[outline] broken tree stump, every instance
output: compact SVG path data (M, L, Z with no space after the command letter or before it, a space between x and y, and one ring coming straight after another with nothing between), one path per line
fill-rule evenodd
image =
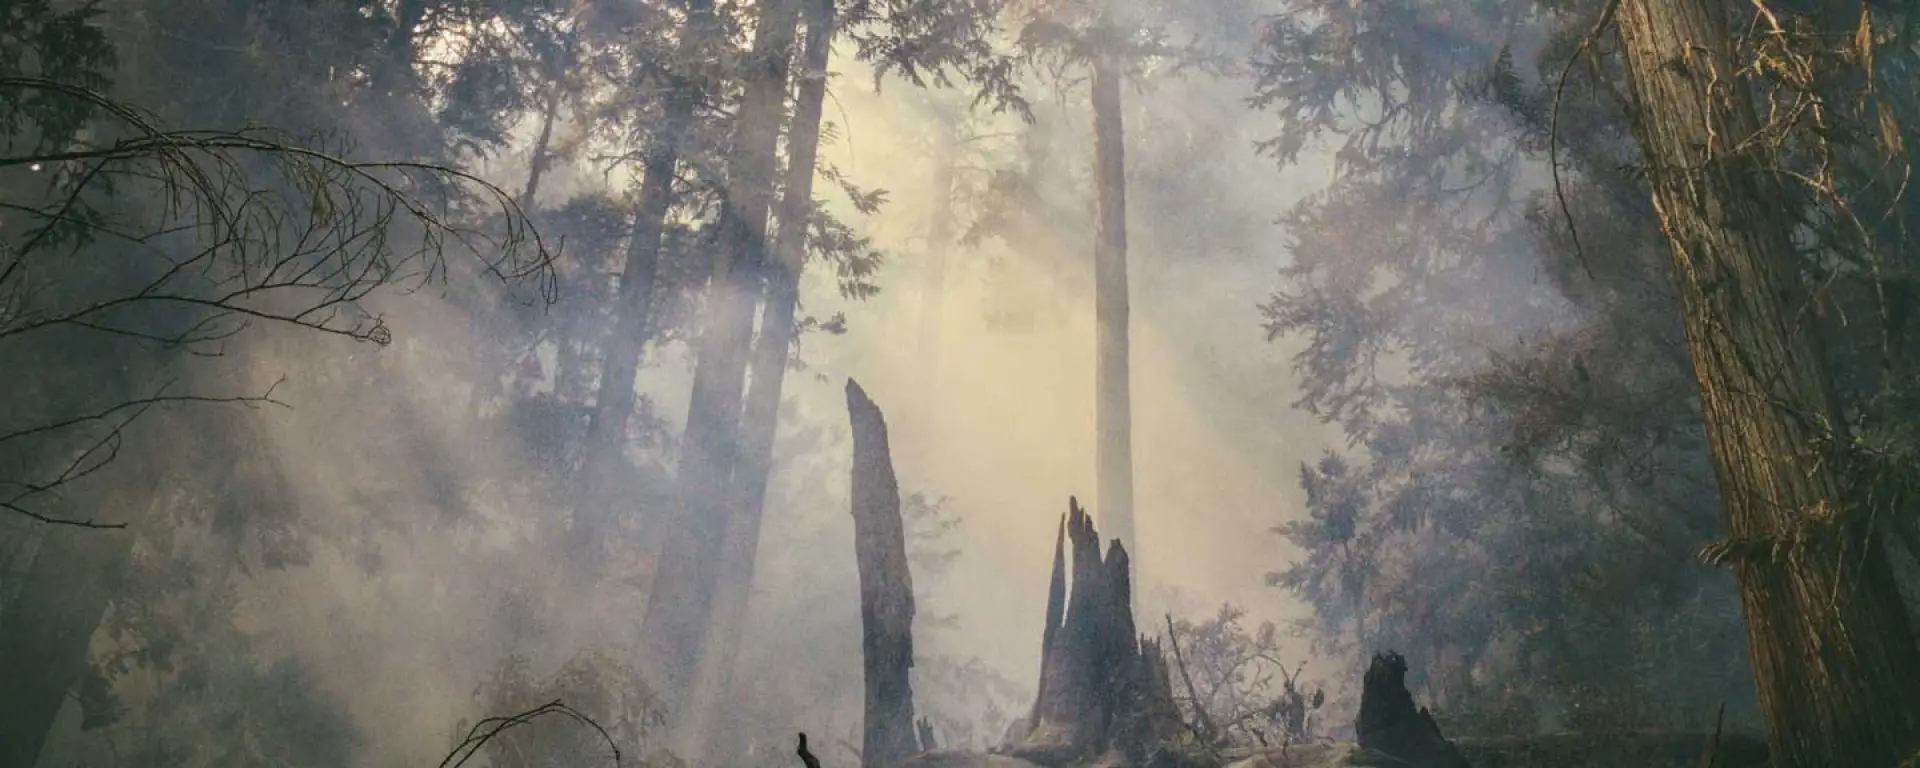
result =
M1058 532L1044 628L1040 679L1035 704L1024 725L1011 731L1007 750L1018 757L1045 765L1062 765L1111 755L1139 766L1174 736L1179 726L1166 660L1157 643L1138 636L1133 616L1129 557L1120 542L1114 541L1103 558L1094 522L1073 498ZM1072 565L1070 586L1066 556L1070 547Z
M1361 703L1355 726L1358 746L1391 756L1414 768L1468 768L1469 764L1458 748L1444 737L1427 709L1416 706L1405 684L1407 662L1399 653L1375 654L1364 677Z
M897 482L891 460L884 415L857 383L849 378L846 391L853 443L853 461L850 492L862 605L865 682L865 723L861 762L864 768L883 768L895 765L919 752L910 679L913 663L912 622L915 610Z
M931 752L938 750L938 743L933 726L928 718L921 717L917 725L919 748L922 753Z

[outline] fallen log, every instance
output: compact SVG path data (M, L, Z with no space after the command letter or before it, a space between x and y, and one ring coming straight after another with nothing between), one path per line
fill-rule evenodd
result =
M853 442L853 461L850 492L862 605L865 682L865 722L861 761L863 768L891 768L920 751L909 676L913 663L912 624L915 608L897 481L892 464L884 415L858 384L849 378L846 391Z
M1095 524L1072 498L1058 533L1044 629L1040 681L1034 706L1025 722L1011 730L1004 750L1019 758L1045 765L1066 765L1093 759L1117 759L1131 765L1145 765L1174 739L1179 727L1166 660L1156 642L1139 637L1133 616L1129 557L1120 542L1114 540L1103 558ZM1069 546L1071 555L1071 583L1067 583Z

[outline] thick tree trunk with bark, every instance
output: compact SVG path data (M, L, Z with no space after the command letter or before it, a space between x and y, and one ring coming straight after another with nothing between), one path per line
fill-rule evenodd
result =
M850 495L855 531L855 548L861 588L865 682L865 720L861 762L864 768L889 768L918 752L910 678L914 661L911 631L915 608L898 487L892 464L884 415L858 384L850 379L845 387L854 447Z
M703 644L710 623L732 502L731 473L738 458L740 417L757 287L750 278L765 259L767 222L776 162L775 154L797 21L796 0L767 0L759 5L749 76L738 113L706 300L705 326L697 343L697 358L677 477L679 509L666 534L643 620L641 641L666 708L685 724L691 690L705 651Z
M1057 765L1115 755L1138 766L1174 735L1179 727L1166 660L1157 643L1139 638L1133 617L1129 559L1121 543L1114 541L1103 559L1093 521L1074 499L1058 535L1043 638L1041 674L1034 708L1025 725L1016 731L1007 747L1014 755L1040 764ZM1070 550L1071 571L1065 558Z
M640 193L618 290L613 331L606 344L583 460L575 486L574 517L569 549L578 578L589 583L598 581L607 524L618 501L609 497L610 474L622 468L627 430L636 402L634 388L641 355L646 343L648 322L667 217L674 198L675 171L681 156L681 144L695 128L695 111L705 96L697 77L685 72L671 74L672 84L664 108L659 131L645 154ZM677 52L682 62L699 60L704 48L719 37L720 25L711 0L688 0L688 22Z
M1127 258L1125 156L1121 90L1123 70L1117 58L1103 55L1095 63L1092 82L1092 101L1095 124L1095 182L1097 190L1097 237L1094 263L1096 332L1096 452L1098 497L1102 519L1112 536L1129 552L1138 552L1135 534L1131 417L1129 316L1130 309Z
M97 530L47 526L39 549L18 594L0 619L0 768L33 768L50 731L69 694L87 670L91 640L118 588L135 536L128 530Z
M1875 510L1822 446L1844 424L1818 342L1805 318L1809 311L1780 184L1751 138L1760 126L1733 50L1725 5L1717 0L1622 0L1617 20L1640 113L1637 128L1662 225L1672 244L1674 269L1729 531L1729 553L1742 594L1754 670L1776 768L1852 765L1891 766L1920 749L1920 656L1880 541L1871 534Z
M729 521L720 581L706 644L708 649L694 693L692 708L696 731L707 732L720 698L732 690L733 673L753 582L785 379L794 338L800 276L805 258L828 64L836 25L833 0L806 0L806 33L799 87L788 136L788 164L774 245L774 258L765 265L765 296L758 338L753 349L748 389L741 426L742 455L734 470L735 505Z

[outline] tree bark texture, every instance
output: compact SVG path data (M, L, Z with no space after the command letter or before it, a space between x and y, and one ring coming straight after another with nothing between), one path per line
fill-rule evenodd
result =
M692 714L697 720L696 731L707 732L720 698L732 690L733 672L752 588L785 378L794 339L800 275L804 266L827 72L836 21L833 0L804 0L806 29L801 77L788 135L788 165L774 243L774 258L765 265L765 295L758 338L753 349L748 389L741 426L742 455L734 470L732 489L736 496L727 531L722 572L706 646L708 650L694 694Z
M884 415L858 384L850 378L845 389L854 444L850 494L861 595L865 681L865 724L861 758L863 768L888 768L918 752L918 737L914 717L910 676L914 661L911 629L915 608L897 480L892 465Z
M1879 539L1871 535L1872 502L1849 490L1848 477L1818 446L1844 424L1818 342L1805 318L1808 308L1780 182L1749 138L1760 128L1752 99L1739 76L1725 5L1717 0L1622 0L1618 22L1632 86L1641 107L1636 126L1662 227L1671 241L1674 272L1722 497L1732 560L1747 620L1751 658L1776 767L1893 765L1920 747L1920 655Z
M1115 540L1103 559L1093 521L1073 499L1057 538L1055 564L1051 580L1037 699L1027 724L1010 748L1014 755L1041 764L1058 765L1115 754L1134 764L1141 764L1179 729L1167 664L1157 642L1142 640L1136 633L1131 604L1130 563L1124 547ZM1065 556L1071 552L1070 570Z
M696 126L695 111L705 97L700 82L691 73L673 73L658 135L654 136L644 158L640 193L618 290L613 332L607 341L576 490L570 551L578 577L590 584L598 581L607 526L618 501L609 497L611 474L623 467L628 425L636 403L635 386L637 371L645 344L665 225L674 197L674 181L683 143ZM720 37L720 25L711 0L688 0L688 24L676 51L682 63L699 60L705 48Z
M1097 236L1094 262L1096 333L1096 452L1098 496L1102 519L1111 534L1129 552L1136 552L1131 418L1129 317L1130 307L1127 260L1125 156L1121 90L1123 71L1118 61L1109 56L1097 59L1092 78L1092 101L1095 124L1095 182L1097 190Z

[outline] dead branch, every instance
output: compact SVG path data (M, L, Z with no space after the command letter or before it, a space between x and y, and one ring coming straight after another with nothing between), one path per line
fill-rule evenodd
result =
M1211 718L1198 694L1180 647L1174 623L1170 613L1164 615L1168 632L1168 640L1181 676L1194 710L1198 725L1189 725L1195 736L1204 744L1211 746L1219 731L1212 722Z
M821 764L817 757L809 750L807 735L803 732L798 733L798 744L796 753L801 759L805 768L821 768Z
M476 756L483 747L509 729L530 724L534 720L551 715L563 716L593 730L611 751L613 764L617 767L623 763L619 747L610 734L592 718L573 709L558 699L536 708L515 715L487 718L474 725L465 738L439 763L439 768L460 768Z
M532 280L544 301L556 299L553 257L511 195L474 175L435 164L349 160L344 142L334 142L336 152L265 129L230 131L165 130L146 112L89 89L35 77L0 77L0 92L66 100L90 109L96 119L81 139L0 157L0 173L20 182L6 188L29 191L0 198L9 229L0 240L0 345L26 342L42 332L66 329L107 335L178 353L218 356L225 343L258 322L386 345L393 330L363 302L383 291L411 292L448 276L447 248L462 249L475 258L479 272L506 281ZM91 475L117 456L127 427L155 405L273 402L271 392L247 397L168 393L162 392L80 415L54 417L0 434L0 445L17 452L28 439L53 441L33 455L63 455L62 433L81 432L65 466L43 478L0 479L0 509L44 523L104 529L122 525L61 518L32 509L24 502Z
M118 456L127 428L155 406L189 404L236 404L251 408L264 404L291 407L273 397L274 390L285 381L282 377L259 395L223 396L172 395L160 394L130 400L90 413L0 433L0 445L104 423L104 430L98 437L72 450L73 458L49 477L37 480L22 480L0 477L0 487L11 491L0 498L0 509L46 524L99 529L118 529L127 527L125 522L108 523L59 517L36 511L27 505L32 499L71 485L107 466ZM162 393L171 386L170 382L160 388Z

